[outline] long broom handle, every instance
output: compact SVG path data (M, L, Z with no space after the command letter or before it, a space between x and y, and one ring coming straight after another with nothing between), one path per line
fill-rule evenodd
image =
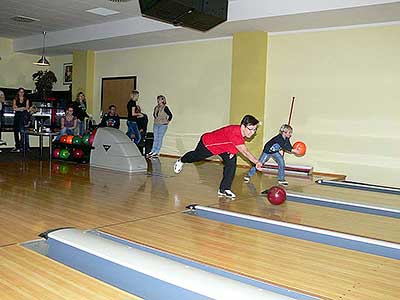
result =
M293 111L295 98L294 95L292 98L290 112L288 121L288 125L290 125ZM283 150L283 155L284 157L285 153Z
M290 111L288 122L288 125L290 125L293 111L295 98L293 95L292 99Z

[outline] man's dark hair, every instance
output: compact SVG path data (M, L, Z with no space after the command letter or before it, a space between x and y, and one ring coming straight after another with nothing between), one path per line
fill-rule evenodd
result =
M253 126L258 124L259 122L254 116L250 115L245 115L241 121L240 125L242 125L246 126L251 125Z
M112 105L109 106L109 110L113 109L111 108L116 108L116 106L112 104Z

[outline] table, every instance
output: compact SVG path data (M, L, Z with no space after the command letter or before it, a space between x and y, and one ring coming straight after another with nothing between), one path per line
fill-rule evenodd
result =
M23 134L23 138L25 142L25 136L26 134L34 136L38 136L39 138L40 160L44 159L43 158L43 138L47 136L49 139L49 159L51 162L52 156L52 139L55 135L56 137L58 133L52 132L44 132L28 131L24 131ZM25 159L26 157L26 147L24 147L23 150L23 155Z

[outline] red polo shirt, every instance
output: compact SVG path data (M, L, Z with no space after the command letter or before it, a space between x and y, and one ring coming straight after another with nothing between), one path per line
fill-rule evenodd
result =
M205 133L202 137L202 141L205 146L213 155L217 155L226 152L231 154L235 154L238 152L237 145L242 145L245 143L245 139L242 135L241 130L241 125L229 125L211 132Z

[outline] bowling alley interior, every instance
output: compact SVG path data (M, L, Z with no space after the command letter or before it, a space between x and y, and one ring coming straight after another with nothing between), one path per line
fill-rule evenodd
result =
M109 300L201 300L205 299L344 300L398 300L400 296L400 104L398 100L400 35L400 1L374 0L349 1L195 0L77 0L63 1L1 0L0 19L0 300L7 300Z

